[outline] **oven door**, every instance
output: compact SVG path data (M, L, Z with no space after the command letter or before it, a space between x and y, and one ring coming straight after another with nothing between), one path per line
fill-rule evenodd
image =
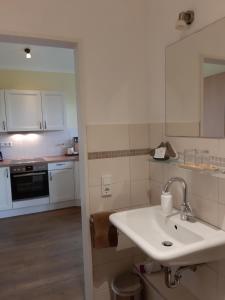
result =
M37 198L49 196L48 171L36 171L38 172L21 173L15 174L11 174L11 178L12 196L13 201L17 201L35 198Z

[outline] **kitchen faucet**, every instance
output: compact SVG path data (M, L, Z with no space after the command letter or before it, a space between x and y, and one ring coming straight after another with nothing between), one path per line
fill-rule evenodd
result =
M193 215L191 206L187 199L187 184L185 180L183 178L179 177L173 177L168 180L163 189L163 192L168 192L168 191L170 187L174 182L180 182L183 189L183 199L180 210L180 216L181 220L193 222L194 221L194 217Z

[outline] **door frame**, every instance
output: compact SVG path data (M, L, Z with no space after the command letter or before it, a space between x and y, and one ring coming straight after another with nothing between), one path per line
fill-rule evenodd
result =
M0 42L16 43L45 46L57 47L73 49L75 62L75 84L77 99L77 116L78 122L79 144L79 157L80 179L80 193L81 203L82 225L83 262L84 264L84 284L85 300L93 300L93 275L92 254L90 233L89 226L89 220L90 212L89 201L88 178L88 165L87 144L86 129L87 121L86 123L85 86L85 79L83 68L84 55L83 54L83 45L81 39L69 40L62 37L56 37L31 35L23 35L23 36L11 34L5 34L0 32Z

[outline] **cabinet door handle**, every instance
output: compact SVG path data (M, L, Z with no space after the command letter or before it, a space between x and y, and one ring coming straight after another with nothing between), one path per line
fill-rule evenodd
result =
M47 128L47 122L45 120L44 124L46 130Z
M3 123L3 130L6 131L6 125L5 121L1 122Z
M49 172L49 178L51 182L52 180L52 174L53 173Z
M6 170L6 178L10 177L9 176L9 173L7 168Z
M42 129L42 122L40 122L40 129Z

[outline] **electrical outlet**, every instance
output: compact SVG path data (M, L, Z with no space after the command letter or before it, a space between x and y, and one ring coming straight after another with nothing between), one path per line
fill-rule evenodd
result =
M101 189L102 197L108 197L112 196L112 175L103 175L102 178L102 182Z
M0 145L1 148L11 148L13 146L13 142L1 142Z

